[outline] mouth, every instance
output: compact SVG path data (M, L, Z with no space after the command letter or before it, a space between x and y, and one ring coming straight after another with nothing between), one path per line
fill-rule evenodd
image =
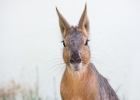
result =
M70 63L71 68L75 71L79 71L82 67L82 63L77 63L79 64L76 63L72 64L74 63Z

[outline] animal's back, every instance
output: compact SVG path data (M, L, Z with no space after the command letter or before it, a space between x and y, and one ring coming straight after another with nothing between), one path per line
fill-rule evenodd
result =
M106 78L104 77L100 74L92 63L90 63L91 68L94 74L95 73L97 74L95 75L99 78L97 78L98 80L98 84L99 88L98 86L99 90L100 100L119 100L115 92L109 84Z

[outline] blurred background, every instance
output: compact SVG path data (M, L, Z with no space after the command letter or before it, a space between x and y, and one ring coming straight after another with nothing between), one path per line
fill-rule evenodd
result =
M59 90L60 81L65 67L62 57L62 53L63 45L61 42L63 40L60 31L58 21L58 17L56 13L55 7L57 7L62 14L67 20L70 24L75 26L77 25L85 6L86 1L87 2L89 21L90 19L90 28L89 45L91 50L92 56L91 60L96 66L99 72L107 78L109 82L116 92L121 100L140 100L140 52L140 0L68 0L70 1L62 0L0 0L0 100L61 100Z

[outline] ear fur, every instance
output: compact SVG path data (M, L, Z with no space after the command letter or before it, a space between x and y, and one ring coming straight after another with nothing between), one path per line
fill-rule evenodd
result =
M89 28L90 30L89 24L89 20L87 14L87 5L85 5L85 8L81 17L79 21L78 27L82 30L84 35L87 37L89 34Z
M56 7L56 9L59 19L59 24L61 32L63 36L64 37L65 37L67 32L70 27L70 26L66 20L61 14L58 10Z

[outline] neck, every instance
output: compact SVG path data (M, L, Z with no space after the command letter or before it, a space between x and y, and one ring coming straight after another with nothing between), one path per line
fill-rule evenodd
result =
M74 70L70 69L70 66L67 66L62 78L61 83L61 93L65 95L64 96L68 99L67 100L90 100L92 99L91 98L96 98L98 95L98 80L96 74L92 72L90 65L89 63L87 66L82 66L83 69L82 69L78 71L72 71ZM78 99L78 98L82 98L83 99ZM96 100L98 99L93 99ZM90 98L90 99L87 99L89 98ZM72 99L69 99L70 98Z

